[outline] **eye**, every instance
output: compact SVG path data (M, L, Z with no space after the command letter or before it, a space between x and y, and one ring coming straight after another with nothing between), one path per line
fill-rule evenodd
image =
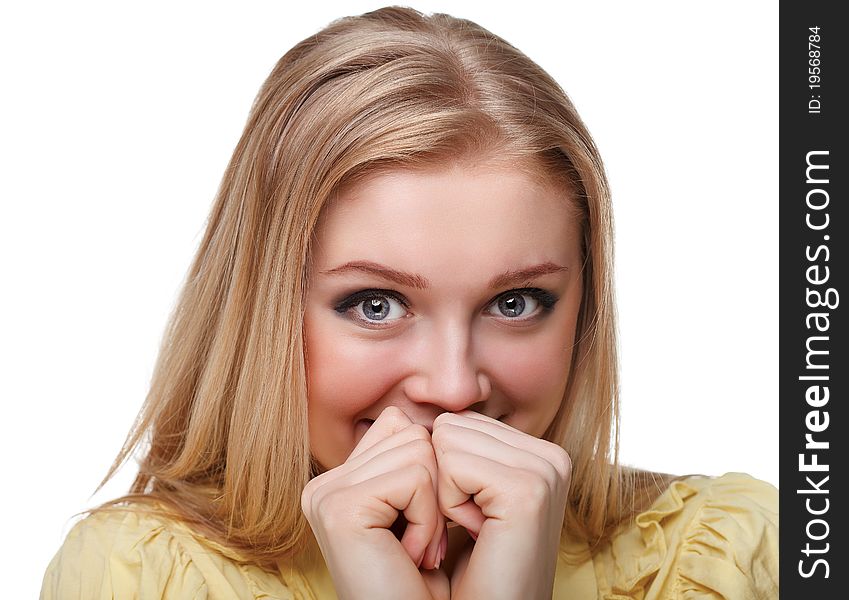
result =
M398 320L407 315L407 303L397 295L387 290L363 290L343 299L334 309L340 313L353 313L353 318L363 323L377 325Z
M493 301L489 314L496 316L506 317L510 320L523 320L532 318L549 312L557 301L556 296L544 290L536 288L526 288L522 289L512 290L501 295Z

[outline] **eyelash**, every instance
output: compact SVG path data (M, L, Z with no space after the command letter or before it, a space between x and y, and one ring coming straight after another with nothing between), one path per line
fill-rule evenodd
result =
M521 322L535 320L543 317L552 311L554 306L559 299L555 294L540 288L529 287L509 290L499 294L488 303L487 308L503 297L510 296L526 295L531 297L539 303L539 309L536 315L529 317L503 318L512 322ZM408 309L410 304L400 295L392 290L382 289L366 289L355 293L338 302L334 308L339 314L344 314L363 302L373 298L385 297L393 299ZM381 321L371 321L355 315L354 319L376 329L388 327L390 325L381 325Z

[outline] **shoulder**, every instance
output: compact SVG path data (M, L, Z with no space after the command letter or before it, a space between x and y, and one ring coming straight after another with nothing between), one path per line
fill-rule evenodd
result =
M148 597L153 598L291 598L282 583L255 568L242 565L177 522L158 516L142 509L129 507L96 512L75 525L47 568L42 585L41 600Z
M776 597L778 593L778 492L774 486L741 473L730 473L716 478L695 476L675 479L645 512L640 513L628 526L623 527L599 555L602 582L618 593L651 592L651 598L751 598Z

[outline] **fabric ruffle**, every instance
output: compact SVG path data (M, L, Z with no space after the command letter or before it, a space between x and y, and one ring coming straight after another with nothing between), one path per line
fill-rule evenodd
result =
M241 562L231 551L196 535L183 525L130 509L95 513L75 525L48 567L43 581L41 600L111 600L115 598L197 599L202 600L245 598L268 600L314 600L309 592L299 593L296 587L290 591L278 575Z
M555 585L555 598L598 598L608 600L645 600L716 599L739 600L776 598L778 593L778 501L776 488L744 474L730 473L718 478L691 477L673 482L651 507L618 532L607 546L581 564L558 563ZM118 512L102 512L86 518L74 527L49 566L43 582L42 600L135 598L178 599L252 598L266 600L322 600L336 596L323 559L281 562L277 573L248 564L230 550L198 535L176 521L156 517L130 509ZM571 550L581 551L580 543Z
M594 560L599 584L599 595L606 600L661 600L707 598L736 600L778 598L778 491L771 485L741 473L730 473L718 478L692 477L674 482L655 502L652 507L635 518L634 524L620 532Z

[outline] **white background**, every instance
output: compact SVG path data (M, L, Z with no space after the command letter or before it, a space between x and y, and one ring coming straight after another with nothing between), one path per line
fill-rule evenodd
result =
M283 2L192 2L102 3L24 2L0 16L2 213L0 235L4 290L0 299L0 351L2 355L2 507L5 521L0 561L5 598L36 597L44 569L71 524L72 514L124 491L133 475L130 467L96 497L90 496L117 452L145 396L163 328L201 234L213 196L258 88L280 55L336 17L378 8L381 2L313 2L292 12ZM585 2L523 3L415 2L413 7L470 18L507 39L548 70L570 95L601 149L612 185L617 236L617 288L621 330L623 421L621 452L624 462L675 474L743 471L777 484L778 205L777 200L778 102L778 13L773 3Z

